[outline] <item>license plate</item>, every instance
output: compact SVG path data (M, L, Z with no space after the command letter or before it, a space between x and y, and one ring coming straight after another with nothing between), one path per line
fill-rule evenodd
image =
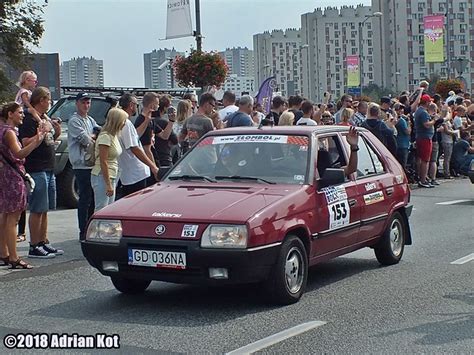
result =
M132 249L128 249L128 265L141 266L162 268L185 269L186 267L186 253L163 251L150 250Z

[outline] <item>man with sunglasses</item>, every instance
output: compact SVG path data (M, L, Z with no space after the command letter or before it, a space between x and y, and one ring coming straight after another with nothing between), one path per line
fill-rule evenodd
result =
M216 105L216 98L210 93L205 93L200 97L199 102L199 107L196 113L190 117L186 119L183 125L179 139L180 142L185 141L189 142L189 147L191 147L203 136L208 132L214 130L214 126L210 116L215 109Z

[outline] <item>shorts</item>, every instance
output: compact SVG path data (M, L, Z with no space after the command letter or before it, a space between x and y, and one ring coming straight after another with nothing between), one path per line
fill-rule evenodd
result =
M56 182L55 177L53 171L45 171L41 172L30 173L35 182L35 187L33 191L29 196L28 200L29 208L30 212L35 213L43 213L47 212L56 208Z
M439 143L437 142L432 142L432 151L431 153L430 162L437 162L438 155L439 151Z
M427 138L420 138L416 140L417 157L421 160L425 162L429 162L431 157L432 145L432 140Z

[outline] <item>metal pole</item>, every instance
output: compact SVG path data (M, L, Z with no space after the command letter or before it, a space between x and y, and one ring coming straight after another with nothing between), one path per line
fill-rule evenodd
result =
M446 45L447 73L447 79L450 79L451 70L450 69L451 64L450 51L450 35L449 30L450 26L449 21L449 0L446 0Z
M359 65L360 85L360 97L362 97L362 92L363 84L362 79L363 81L363 72L362 53L362 27L364 22L359 22Z
M202 37L201 30L200 11L200 0L195 0L196 23L196 28L195 35L196 39L197 49L198 52L202 52Z
M171 89L173 89L175 85L174 80L174 76L173 59L171 58L170 57L169 62L171 79Z

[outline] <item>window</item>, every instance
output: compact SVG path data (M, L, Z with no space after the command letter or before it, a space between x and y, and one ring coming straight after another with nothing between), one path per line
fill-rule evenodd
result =
M372 175L379 174L384 172L383 164L373 149L367 143L365 137L360 137L359 140L358 164L357 171L357 177L359 178Z
M320 177L323 177L324 171L328 168L340 168L347 165L345 157L339 139L337 135L326 137L322 137L318 139L318 152L316 165Z

